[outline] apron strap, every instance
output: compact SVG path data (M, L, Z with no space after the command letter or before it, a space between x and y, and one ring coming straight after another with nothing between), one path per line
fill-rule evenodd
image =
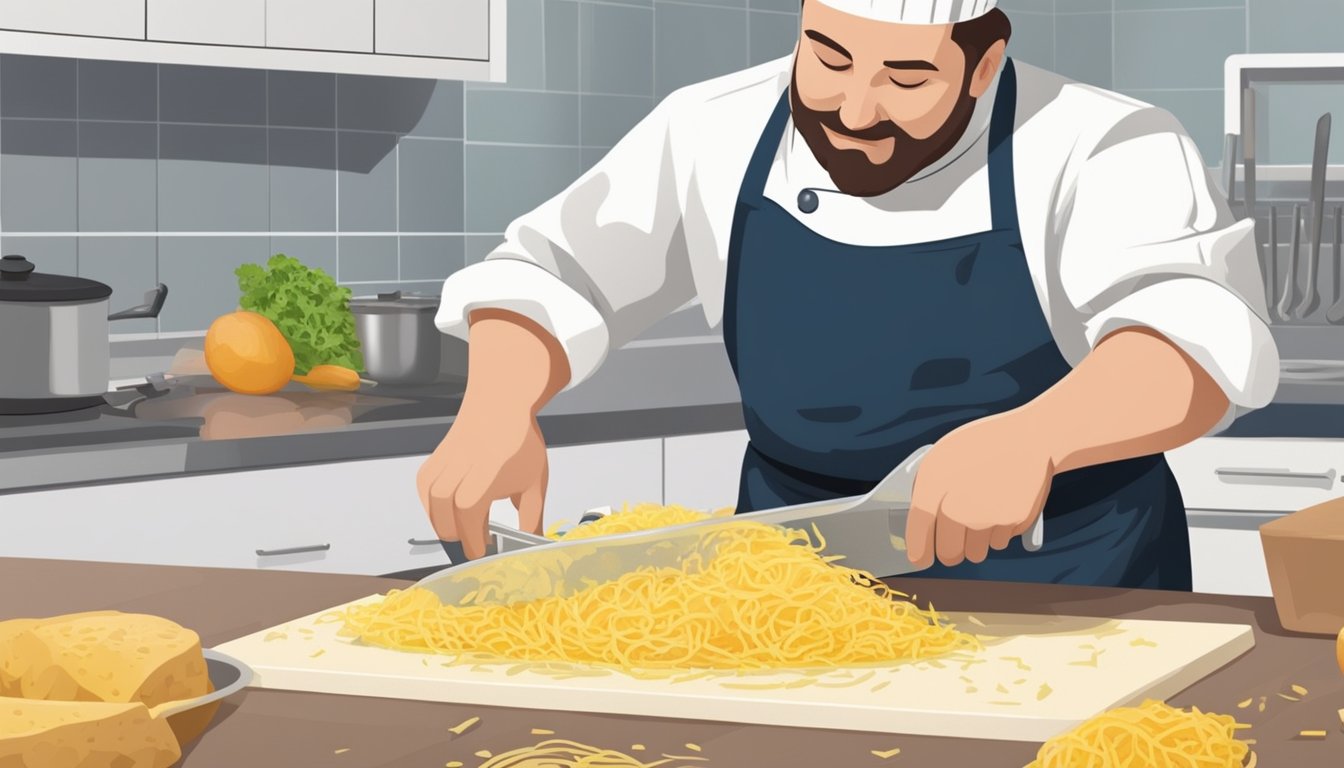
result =
M990 125L988 166L992 223L993 230L1017 230L1018 223L1013 156L1013 141L1017 96L1017 86L1014 62L1010 57L1005 62L1001 74Z

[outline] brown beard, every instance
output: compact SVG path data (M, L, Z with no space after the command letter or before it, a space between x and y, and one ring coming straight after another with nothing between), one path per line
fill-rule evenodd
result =
M969 94L970 77L968 73L957 101L947 121L932 135L924 139L916 139L893 122L884 121L859 131L849 130L841 120L838 110L825 112L810 109L803 104L798 94L795 67L790 87L790 100L793 123L822 167L826 170L839 191L852 196L871 197L891 191L946 154L960 139L969 125L977 100ZM883 163L875 164L859 149L839 149L832 144L823 127L828 128L837 134L863 140L894 139L894 146L891 157Z

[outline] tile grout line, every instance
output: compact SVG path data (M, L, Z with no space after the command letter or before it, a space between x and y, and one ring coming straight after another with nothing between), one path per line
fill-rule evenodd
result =
M155 63L154 68L155 96L155 134L156 140L154 181L155 189L154 218L155 230L161 229L162 224L160 217L160 183L161 143L161 125L159 121L161 117L161 90L160 86L161 64ZM155 269L155 278L156 284L162 282L161 251L161 241L157 235L154 239ZM161 312L159 317L154 318L156 332L162 332Z
M335 243L336 252L335 261L335 274L334 278L339 285L340 281L340 266L341 260L340 235L340 205L341 197L340 184L341 174L339 148L340 125L339 112L339 82L340 76L338 73L333 79L333 126L335 145L334 169L335 185L335 211L334 230L336 234Z
M0 250L4 250L3 243L4 230L3 223L3 216L0 214ZM2 199L3 185L3 159L0 157L0 199ZM3 140L2 129L0 129L0 156L3 155ZM3 125L3 120L0 120L0 125ZM2 208L0 208L0 213L2 213Z
M82 154L80 144L79 97L79 63L77 59L74 63L75 139L75 159L74 218L74 229L80 230L79 208L80 168L80 158ZM75 240L75 275L81 275L81 241Z

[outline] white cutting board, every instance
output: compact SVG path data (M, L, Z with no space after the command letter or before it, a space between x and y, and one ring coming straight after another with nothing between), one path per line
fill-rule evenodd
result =
M336 635L339 624L317 622L324 611L217 646L217 650L246 662L255 672L254 687L534 709L591 712L785 726L1041 742L1107 709L1151 698L1167 699L1254 647L1252 628L1245 625L978 613L979 626L962 614L947 614L959 627L980 634L985 649L971 657L804 674L733 675L677 681L638 679L614 671L591 670L599 675L558 679L517 664L486 665L452 664L444 657L364 646ZM767 689L753 687L791 681L802 687Z

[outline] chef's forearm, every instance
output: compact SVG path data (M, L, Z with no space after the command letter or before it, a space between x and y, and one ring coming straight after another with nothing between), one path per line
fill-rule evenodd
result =
M1078 366L1054 386L1019 411L1027 427L1052 458L1055 473L1174 449L1207 433L1225 415L1230 402L1214 379L1181 349L1153 331L1141 328L1127 328L1105 337Z
M476 310L471 313L468 356L468 379L462 407L463 412L483 407L495 412L515 409L535 415L570 379L568 360L563 348L553 335L527 317L501 310Z

